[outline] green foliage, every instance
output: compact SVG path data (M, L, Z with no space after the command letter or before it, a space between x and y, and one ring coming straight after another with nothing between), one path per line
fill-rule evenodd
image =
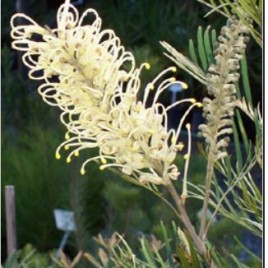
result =
M208 67L214 62L213 54L216 43L216 34L215 30L211 30L211 26L208 26L204 33L201 26L199 26L197 32L197 41L196 48L193 39L189 39L189 44L188 46L190 59L179 52L166 42L161 42L161 45L166 49L168 53L164 53L167 57L173 61L181 69L182 69L188 73L193 77L203 84L206 85L205 75L208 71Z
M263 0L240 0L236 1L224 0L217 0L219 1L211 0L208 1L204 0L197 0L199 2L206 5L212 9L207 15L211 14L211 13L216 11L225 16L230 18L234 14L238 16L245 24L250 30L252 36L258 44L260 46L262 46L262 20ZM252 19L257 26L258 27L253 27L247 20L248 17Z
M96 267L128 267L130 268L135 267L140 268L149 267L169 268L167 267L199 268L203 267L202 260L191 243L189 237L185 236L186 241L178 237L176 225L173 223L173 228L168 228L161 223L161 240L152 235L150 236L143 236L140 240L140 247L134 252L124 237L115 232L110 238L105 239L102 235L98 235L95 239L99 247L97 256L95 257L89 253L85 253L85 257ZM185 244L188 243L190 252L186 251Z
M32 245L28 244L21 249L13 252L7 259L2 267L5 268L55 268L57 267L52 261L49 255L45 253L44 254L38 253ZM50 253L55 255L55 252Z
M249 76L247 59L245 54L241 62L241 72L242 86L237 85L237 99L238 97L237 106L239 108L236 112L236 116L237 120L234 125L235 134L236 136L240 135L242 138L245 154L252 158L254 153L257 157L258 163L262 169L262 138L263 126L262 117L260 109L260 105L258 102L258 106L254 108L254 106L251 87L249 81ZM255 138L254 140L249 140L246 130L246 122L243 118L242 115L253 122L252 125L253 131ZM235 146L238 153L242 150L237 137L234 138ZM242 157L240 156L238 160L239 162L240 169L242 165ZM255 147L253 152L253 145L255 139Z
M194 43L192 39L189 40L189 50L190 56L193 62L199 66L205 72L207 72L209 66L213 63L214 63L213 53L213 49L215 46L215 41L216 43L215 37L216 33L215 30L210 31L211 27L209 25L206 29L204 33L203 34L203 30L201 26L199 26L197 32L197 49L198 53L196 53L196 50L193 43ZM199 64L198 59L199 57L200 62Z

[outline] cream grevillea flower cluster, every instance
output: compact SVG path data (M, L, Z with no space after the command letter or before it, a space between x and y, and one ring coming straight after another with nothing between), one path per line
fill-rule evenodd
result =
M185 99L177 102L166 108L157 101L161 93L174 83L178 83L185 89L187 85L172 78L162 79L164 73L176 71L174 66L162 72L150 83L145 88L143 100L137 100L137 94L140 89L140 73L143 68L149 69L150 65L145 63L136 69L133 55L120 45L120 40L112 30L101 30L101 20L96 11L92 9L86 10L80 18L75 7L67 1L59 8L57 15L57 28L53 29L39 26L36 22L24 14L15 14L11 19L11 37L15 40L11 43L13 48L24 52L23 57L24 64L29 67L29 78L45 82L37 89L44 101L53 106L57 106L62 110L61 121L67 127L66 140L58 148L56 152L56 158L61 158L60 151L63 148L69 152L66 162L71 162L71 158L78 155L81 150L98 147L99 154L86 160L81 167L81 173L85 174L85 166L92 161L97 161L101 163L100 169L112 166L121 169L123 173L130 175L142 183L163 184L171 179L177 179L179 173L178 169L173 163L178 151L182 150L183 146L179 139L180 130L186 115L195 106L201 106L193 99ZM182 102L187 102L191 104L185 115L180 121L178 129L168 129L167 122L167 111ZM154 91L152 106L148 107L148 96ZM95 17L91 24L83 23L87 17ZM26 23L17 24L22 21Z

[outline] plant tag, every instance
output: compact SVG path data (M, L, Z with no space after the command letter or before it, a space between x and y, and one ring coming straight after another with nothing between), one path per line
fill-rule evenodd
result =
M64 231L75 231L76 229L74 218L74 212L66 210L56 209L54 211L55 221L56 219L56 225L57 229Z

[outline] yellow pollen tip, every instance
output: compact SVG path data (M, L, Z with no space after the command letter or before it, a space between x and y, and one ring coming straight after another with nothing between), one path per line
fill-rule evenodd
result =
M173 143L171 144L176 144L176 137L172 137L171 142Z
M152 66L148 63L145 63L144 66L148 71L151 67Z
M68 132L65 134L65 139L68 140L70 139L70 136Z
M176 80L176 78L175 77L171 77L170 80L170 82L175 82Z
M65 145L64 148L65 150L69 150L70 149L69 145Z
M182 151L184 147L184 144L182 142L178 142L180 143L177 145L177 150Z
M190 129L191 127L190 123L187 123L186 126L187 129Z
M79 151L75 151L74 154L74 156L78 157L79 155Z
M58 153L56 153L55 156L56 159L60 159L61 157L62 156Z
M193 103L196 103L196 99L192 98L190 101Z
M101 158L101 160L102 164L106 164L107 162L108 161L104 158Z
M82 168L81 167L80 172L81 175L85 175L85 173L86 173L84 168Z
M181 83L183 89L188 89L188 85L186 83L182 82Z
M171 66L171 71L175 73L177 70L177 69L174 65L172 68Z
M71 162L71 158L69 156L66 160L66 163L70 163Z
M105 170L103 169L105 168L104 165L102 165L98 168L101 170Z
M149 88L152 90L154 90L155 87L154 86L151 82L149 85Z
M197 103L197 107L201 108L202 106L203 108L203 104L199 102Z
M187 155L186 153L183 158L185 159L183 160L187 160L189 157L188 153Z

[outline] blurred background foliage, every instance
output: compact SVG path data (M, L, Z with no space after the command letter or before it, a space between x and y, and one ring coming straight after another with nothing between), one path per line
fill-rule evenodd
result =
M161 219L166 225L176 218L172 211L146 190L127 184L119 179L114 174L104 171L100 172L96 166L92 165L85 176L79 176L79 168L83 159L95 151L88 152L68 165L63 160L57 161L54 157L55 150L64 138L64 130L59 120L59 111L42 102L36 91L38 83L29 80L21 68L16 52L10 49L9 22L11 15L16 12L16 1L3 0L1 21L2 27L1 65L2 69L2 137L1 141L2 147L2 213L1 222L2 262L6 257L5 216L4 185L14 185L16 193L17 232L19 248L30 243L41 252L57 248L63 233L56 229L53 214L54 208L70 209L74 211L78 230L69 240L66 250L72 257L80 250L94 250L95 247L91 237L101 232L108 236L115 231L125 234L128 242L134 249L139 247L138 238L149 234L161 235ZM137 63L148 62L153 66L149 71L144 71L142 78L145 85L159 72L172 64L163 54L159 41L164 40L184 54L188 55L188 39L196 40L196 30L199 25L212 25L217 32L225 22L224 18L216 14L203 18L208 9L194 0L183 1L179 0L86 0L76 8L82 11L89 7L95 8L103 19L103 28L113 28L125 47L134 53ZM43 0L17 1L21 6L21 11L31 16L41 25L55 26L55 12L62 1ZM261 60L262 54L257 45L251 41L248 47L247 58L254 104L261 100ZM234 225L230 228L230 220L216 222L210 239L224 251L224 243L230 243L230 237L224 237L226 227L239 237L239 228ZM189 90L183 92L184 96L195 97L199 100L205 95L203 87L184 72L179 70L176 75L178 79L189 83ZM189 177L192 183L203 181L206 161L200 156L193 154ZM191 213L191 218L197 220L201 203L196 200L189 200L187 208ZM171 93L166 91L161 100L165 105L171 102ZM171 115L175 121L180 111ZM178 164L182 165L182 157L177 157ZM182 181L177 181L178 189ZM194 120L191 114L189 120Z

